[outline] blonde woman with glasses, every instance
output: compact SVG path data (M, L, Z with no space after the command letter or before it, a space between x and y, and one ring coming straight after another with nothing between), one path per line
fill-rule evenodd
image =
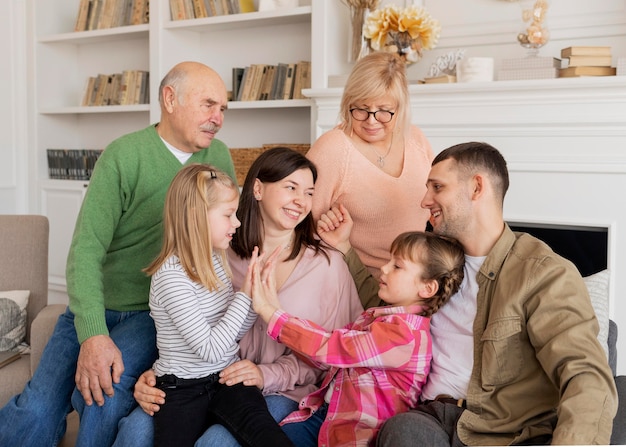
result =
M340 124L321 136L306 155L318 168L319 176L316 185L312 212L316 221L334 205L340 203L348 209L355 223L349 240L361 259L375 277L379 277L381 267L388 261L388 250L394 237L402 232L425 229L429 212L420 208L420 199L426 192L426 181L433 155L431 147L421 130L411 124L408 85L404 63L396 54L382 52L371 54L357 61L346 83L340 107Z

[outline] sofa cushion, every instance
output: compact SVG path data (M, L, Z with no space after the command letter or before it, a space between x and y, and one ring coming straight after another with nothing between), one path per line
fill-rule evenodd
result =
M26 337L27 309L30 291L26 290L14 290L10 291L0 291L0 351L20 351L24 349L23 343Z
M610 274L609 270L604 270L583 278L588 290L595 313L599 323L600 329L598 335L598 339L608 357L609 314L609 284Z

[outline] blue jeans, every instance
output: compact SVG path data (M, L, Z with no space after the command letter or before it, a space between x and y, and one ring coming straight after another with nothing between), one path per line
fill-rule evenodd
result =
M152 447L154 442L154 429L153 418L146 413L138 406L131 414L120 421L118 429L118 434L113 447ZM238 447L239 444L226 428L220 425L212 425L196 442L195 447ZM278 395L267 395L265 399L270 413L277 422L281 420L287 415L298 408L298 403L288 398Z
M157 356L154 324L148 311L124 312L106 311L105 316L110 336L122 354L125 369L119 384L113 384L115 395L111 398L105 396L105 403L101 408L96 404L89 406L85 405L82 395L76 390L74 377L80 348L74 326L74 316L68 308L59 318L51 338L43 352L39 366L21 394L14 396L0 411L0 446L55 446L62 437L66 428L66 417L73 407L80 413L80 426L76 445L88 447L95 446L111 446L115 438L119 419L128 414L136 405L133 396L133 387L139 375L151 366Z
M304 421L291 423L283 425L282 428L294 445L301 447L318 447L318 437L320 429L326 417L328 410L328 404L323 404L317 411Z

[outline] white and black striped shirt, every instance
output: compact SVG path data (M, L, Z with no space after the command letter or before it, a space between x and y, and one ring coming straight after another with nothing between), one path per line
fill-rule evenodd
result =
M158 360L154 363L153 368L157 376L168 374L187 379L204 377L220 371L239 359L239 348L237 343L254 323L256 315L252 309L250 298L241 292L234 293L231 281L226 274L218 256L213 255L213 264L217 274L224 286L215 291L210 291L202 285L191 280L185 272L177 256L170 257L152 277L149 302L157 333Z

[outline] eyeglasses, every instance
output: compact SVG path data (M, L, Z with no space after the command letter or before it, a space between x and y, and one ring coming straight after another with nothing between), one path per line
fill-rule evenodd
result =
M358 108L350 109L351 116L355 119L359 121L364 121L368 120L370 115L373 115L376 120L381 123L387 123L391 121L395 113L390 111L382 110L375 111L373 112Z

